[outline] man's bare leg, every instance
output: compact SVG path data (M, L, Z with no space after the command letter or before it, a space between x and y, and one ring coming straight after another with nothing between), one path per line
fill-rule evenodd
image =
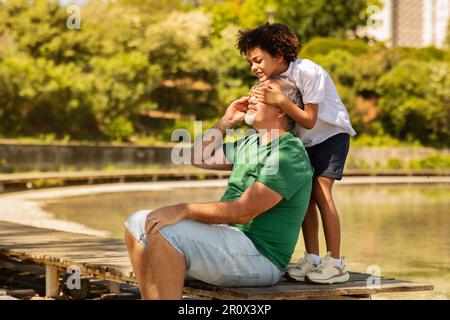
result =
M136 279L138 283L142 298L145 299L158 299L159 295L151 268L151 265L149 264L148 257L147 253L145 249L135 238L128 230L125 230L125 240L131 262L133 270L136 276Z
M154 278L156 282L156 286L159 294L159 299L168 300L182 299L186 268L185 258L169 243L165 240L159 232L155 234L148 234L147 247L147 253L151 267L150 271L153 271ZM149 286L153 285L151 279L145 279ZM144 287L148 286L144 283Z

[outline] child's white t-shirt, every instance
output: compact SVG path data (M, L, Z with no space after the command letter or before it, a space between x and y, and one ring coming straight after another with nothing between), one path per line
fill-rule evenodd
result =
M302 127L298 124L296 124L294 131L302 140L305 147L310 147L318 144L339 133L347 133L352 136L356 134L351 124L347 110L340 98L335 85L333 81L326 71L319 65L307 59L297 59L289 64L289 68L280 76L286 77L295 83L301 93L304 104L319 104L317 121L314 127L309 130Z

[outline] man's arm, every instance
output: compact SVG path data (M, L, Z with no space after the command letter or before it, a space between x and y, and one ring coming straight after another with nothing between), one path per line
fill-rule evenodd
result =
M147 216L146 225L146 232L156 233L161 228L166 225L174 224L183 219L189 219L211 224L221 224L225 223L234 224L242 224L247 223L259 215L273 207L284 198L282 196L265 185L259 182L255 182L243 193L240 199L231 201L223 201L208 203L196 203L180 204L161 208L153 211Z
M230 164L225 155L222 148L223 140L226 134L227 127L222 119L211 128L207 130L203 136L195 139L191 149L191 164L198 168L220 170L232 170L232 164Z
M189 204L185 204L186 209L185 214L185 218L207 223L221 223L242 224L247 223L252 220L260 214L275 206L278 202L282 200L282 196L277 193L260 182L255 182L243 193L240 199L232 201L226 201L210 203Z
M206 131L202 139L195 139L191 150L191 163L198 168L224 170L231 170L232 166L227 159L223 151L222 145L227 129L231 129L242 123L244 119L248 104L248 97L243 97L232 102L228 107L223 117L210 129Z

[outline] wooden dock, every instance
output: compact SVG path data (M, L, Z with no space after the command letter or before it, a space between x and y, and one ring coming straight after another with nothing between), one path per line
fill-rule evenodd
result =
M82 276L110 281L112 291L120 291L120 284L136 284L127 253L124 242L118 239L98 237L39 228L5 222L0 221L0 259L21 261L39 265L45 267L46 275L46 297L58 297L63 284L60 280L69 268L77 268ZM211 299L331 299L370 298L371 294L393 292L423 291L434 290L432 285L418 283L390 278L381 278L378 286L367 286L368 274L351 273L350 281L344 284L334 285L314 285L282 280L276 285L271 287L243 287L237 288L212 286L200 281L187 281L184 289L186 294Z

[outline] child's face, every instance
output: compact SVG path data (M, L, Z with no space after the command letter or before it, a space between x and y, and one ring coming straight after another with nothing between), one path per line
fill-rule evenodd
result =
M251 67L251 72L258 77L260 82L262 82L268 79L273 75L277 75L283 67L283 57L274 57L266 51L258 47L256 47L247 51L247 59Z

